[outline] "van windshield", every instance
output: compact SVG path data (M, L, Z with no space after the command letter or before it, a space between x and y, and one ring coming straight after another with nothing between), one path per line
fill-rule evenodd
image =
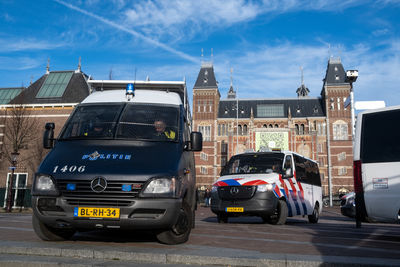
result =
M221 173L221 175L239 174L258 173L271 173L273 172L280 173L282 169L282 165L284 156L284 154L278 153L271 154L256 154L240 155L232 157Z
M141 140L164 141L178 141L179 125L179 108L174 106L147 104L138 104L119 104L83 105L79 106L68 121L65 127L60 139L127 139Z

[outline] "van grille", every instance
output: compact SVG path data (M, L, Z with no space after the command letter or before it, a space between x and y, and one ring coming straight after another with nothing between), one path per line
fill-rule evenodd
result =
M256 186L220 186L222 187L218 187L218 193L219 197L223 200L239 200L248 199L252 198L256 190Z
M94 192L91 188L91 180L87 181L88 180L57 180L57 187L61 194L66 200L69 205L82 205L105 206L127 206L131 205L134 201L133 199L137 198L140 191L143 186L144 182L111 181L107 179L107 186L105 190L100 193ZM122 185L132 185L131 191L122 191ZM75 190L67 190L67 184L75 184Z

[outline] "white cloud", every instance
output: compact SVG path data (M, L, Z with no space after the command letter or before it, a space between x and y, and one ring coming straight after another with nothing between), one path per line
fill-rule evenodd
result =
M345 1L327 0L308 1L294 0L272 0L256 1L234 0L208 0L198 1L176 0L163 1L161 0L147 0L145 1L134 1L126 6L124 13L124 18L120 21L131 27L135 27L147 34L161 38L166 36L180 39L186 37L205 31L226 27L234 24L252 20L261 15L275 15L287 12L292 12L304 10L331 11L336 12L363 3L361 0L349 0Z
M4 39L0 39L0 51L3 52L29 51L32 50L49 50L62 47L66 45L63 43L52 42L44 40L40 40L33 38L28 38L20 39L10 38L6 39L2 38Z
M42 65L43 65L43 61L35 58L27 57L0 57L0 70L11 70L9 71L18 70L30 70L38 67Z

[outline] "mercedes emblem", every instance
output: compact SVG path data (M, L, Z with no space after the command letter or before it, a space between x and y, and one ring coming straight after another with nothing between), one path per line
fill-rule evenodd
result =
M91 182L91 188L94 192L99 193L103 192L105 190L107 186L107 182L105 178L101 177L95 177Z

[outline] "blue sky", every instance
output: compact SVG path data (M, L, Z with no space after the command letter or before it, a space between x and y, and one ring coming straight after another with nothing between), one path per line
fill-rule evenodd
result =
M138 80L143 80L148 76L153 80L182 80L186 77L188 89L192 89L201 64L201 49L204 49L204 61L210 61L212 48L214 67L222 97L225 98L230 84L230 69L233 68L233 84L240 98L277 98L296 97L296 90L301 82L300 66L304 68L304 81L312 97L319 97L329 56L340 57L345 69L359 69L359 77L354 86L356 101L384 100L388 106L400 105L400 0L359 1L355 0L317 0L311 1L289 0L254 1L236 0L163 0L111 0L107 1L91 0L51 1L1 0L0 8L0 87L14 87L28 84L31 79L36 80L45 73L48 57L50 61L50 70L69 70L77 68L79 57L82 57L82 70L96 79L108 79L111 69L113 79L134 79L135 71Z

